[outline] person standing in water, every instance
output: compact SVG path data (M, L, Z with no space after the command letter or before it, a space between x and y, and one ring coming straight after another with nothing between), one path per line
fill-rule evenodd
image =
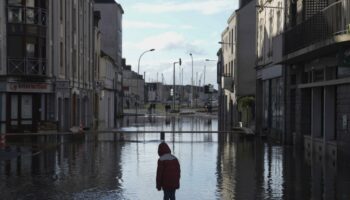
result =
M180 173L181 173L179 161L178 160L175 156L171 154L171 151L168 145L164 142L162 142L158 147L158 154L159 156L157 168L156 185L156 189L157 187L158 191L163 190L164 194L164 200L175 200L175 192L178 188L179 190L180 182Z

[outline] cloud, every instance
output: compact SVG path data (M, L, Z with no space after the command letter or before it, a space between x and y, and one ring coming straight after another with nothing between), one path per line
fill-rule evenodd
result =
M191 25L182 25L178 26L170 24L164 23L158 23L143 21L134 21L126 20L123 22L123 26L124 28L135 29L168 29L172 28L189 29L193 29L195 28Z
M200 46L204 43L198 40L192 41L187 40L182 34L175 32L173 32L169 31L171 32L166 32L146 38L140 42L134 43L125 43L124 45L128 47L129 48L134 48L143 50L144 49L154 48L158 50L167 51L179 50L183 50L183 52L190 53L190 52L196 54L201 55L205 54L205 53L204 49Z
M185 12L198 12L205 15L210 15L219 13L223 11L229 10L233 10L237 6L237 2L235 2L231 0L212 0L192 1L180 2L176 1L172 1L168 0L168 1L153 3L138 3L134 5L134 9L141 12L158 13L162 13Z

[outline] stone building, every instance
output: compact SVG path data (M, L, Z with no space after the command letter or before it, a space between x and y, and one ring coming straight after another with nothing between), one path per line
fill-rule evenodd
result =
M121 116L123 112L123 94L122 83L123 69L122 44L122 19L124 12L123 8L120 4L113 0L95 0L95 4L94 7L95 11L99 13L100 17L99 25L99 29L101 33L101 50L112 59L115 65L115 87L115 91L114 102L113 102L115 110L114 111L114 116Z
M244 127L248 127L254 129L255 124L254 119L255 119L254 112L255 108L254 104L255 100L255 64L256 32L256 1L241 1L240 8L231 15L227 21L228 25L222 34L221 41L222 46L221 51L218 55L220 62L217 68L224 68L220 70L221 76L221 101L219 110L221 110L221 114L220 118L226 123L221 126L226 130L230 130L231 128L239 126L241 121Z
M256 68L256 60L255 62L256 53L256 0L247 1L243 1L239 8L236 12L236 17L237 23L235 47L236 49L236 59L234 65L233 64L234 70L234 87L237 104L238 116L238 121L242 122L242 126L250 128L253 130L255 129L255 103L256 81L255 75L256 73L255 66Z
M123 70L123 82L124 102L124 108L130 109L130 108L134 109L138 104L138 108L142 108L145 102L144 100L145 94L144 90L145 86L145 82L142 75L140 75L135 72L131 70L131 66L127 64Z
M236 12L234 12L227 21L228 25L226 29L223 32L221 36L222 47L221 48L221 58L222 56L221 64L223 69L221 71L221 81L222 101L220 105L223 111L220 119L224 121L223 130L230 130L236 125L238 121L237 106L235 93L234 86L235 88L234 81L234 68L236 57L236 37L237 29Z
M19 0L2 0L0 4L0 71L1 77L0 84L1 132L33 132L51 129L67 129L72 126L82 125L86 127L92 126L93 69L94 32L93 27L93 8L94 2L90 0L81 1L75 0L29 0L25 1Z
M256 68L257 72L256 79L256 133L263 135L267 134L267 135L279 140L282 141L284 137L284 97L283 92L284 84L281 64L279 64L282 58L282 35L284 28L284 1L280 0L271 0L273 1L259 2L257 9L257 42L256 55L257 63Z

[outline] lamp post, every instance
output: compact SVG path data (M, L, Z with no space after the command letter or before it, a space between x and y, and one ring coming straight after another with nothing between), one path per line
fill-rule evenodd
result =
M188 54L191 56L192 66L192 70L191 85L191 108L193 108L194 98L194 86L193 71L193 57L192 53Z
M140 66L140 62L142 57L145 53L155 51L155 49L149 49L151 50L144 51L140 56L138 60L138 69L137 74L139 75ZM139 94L135 95L137 96L136 103L136 118L138 114L139 98ZM139 87L139 77L137 77L136 91L137 90L139 90L138 85Z
M204 67L204 80L203 83L204 81L203 85L205 85L206 73L206 64ZM218 60L205 59L206 62L211 62L209 61L215 62Z
M178 62L174 62L173 65L173 109L175 112L175 104L176 106L175 101L176 92L175 89L175 80L176 82L175 75L175 65L178 64L181 66L182 63L181 58L180 58Z

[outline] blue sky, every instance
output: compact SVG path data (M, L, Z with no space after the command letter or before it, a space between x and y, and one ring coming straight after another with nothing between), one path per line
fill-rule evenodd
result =
M127 59L127 64L131 64L134 71L137 71L137 64L139 56L143 51L154 48L157 50L146 54L142 57L140 68L140 73L146 72L146 81L156 81L158 72L158 81L162 81L162 73L167 84L172 84L173 63L181 57L183 61L184 79L184 84L190 84L191 80L191 58L188 53L193 53L194 63L194 80L196 77L196 72L198 72L198 80L201 76L201 82L203 85L204 73L204 67L206 64L206 84L210 83L216 85L216 62L205 62L205 59L217 59L216 53L220 47L218 43L221 37L221 33L227 25L227 19L237 7L238 0L133 0L117 0L122 6L125 12L123 18L123 57ZM179 81L179 71L180 67L177 66L176 70L177 82Z

